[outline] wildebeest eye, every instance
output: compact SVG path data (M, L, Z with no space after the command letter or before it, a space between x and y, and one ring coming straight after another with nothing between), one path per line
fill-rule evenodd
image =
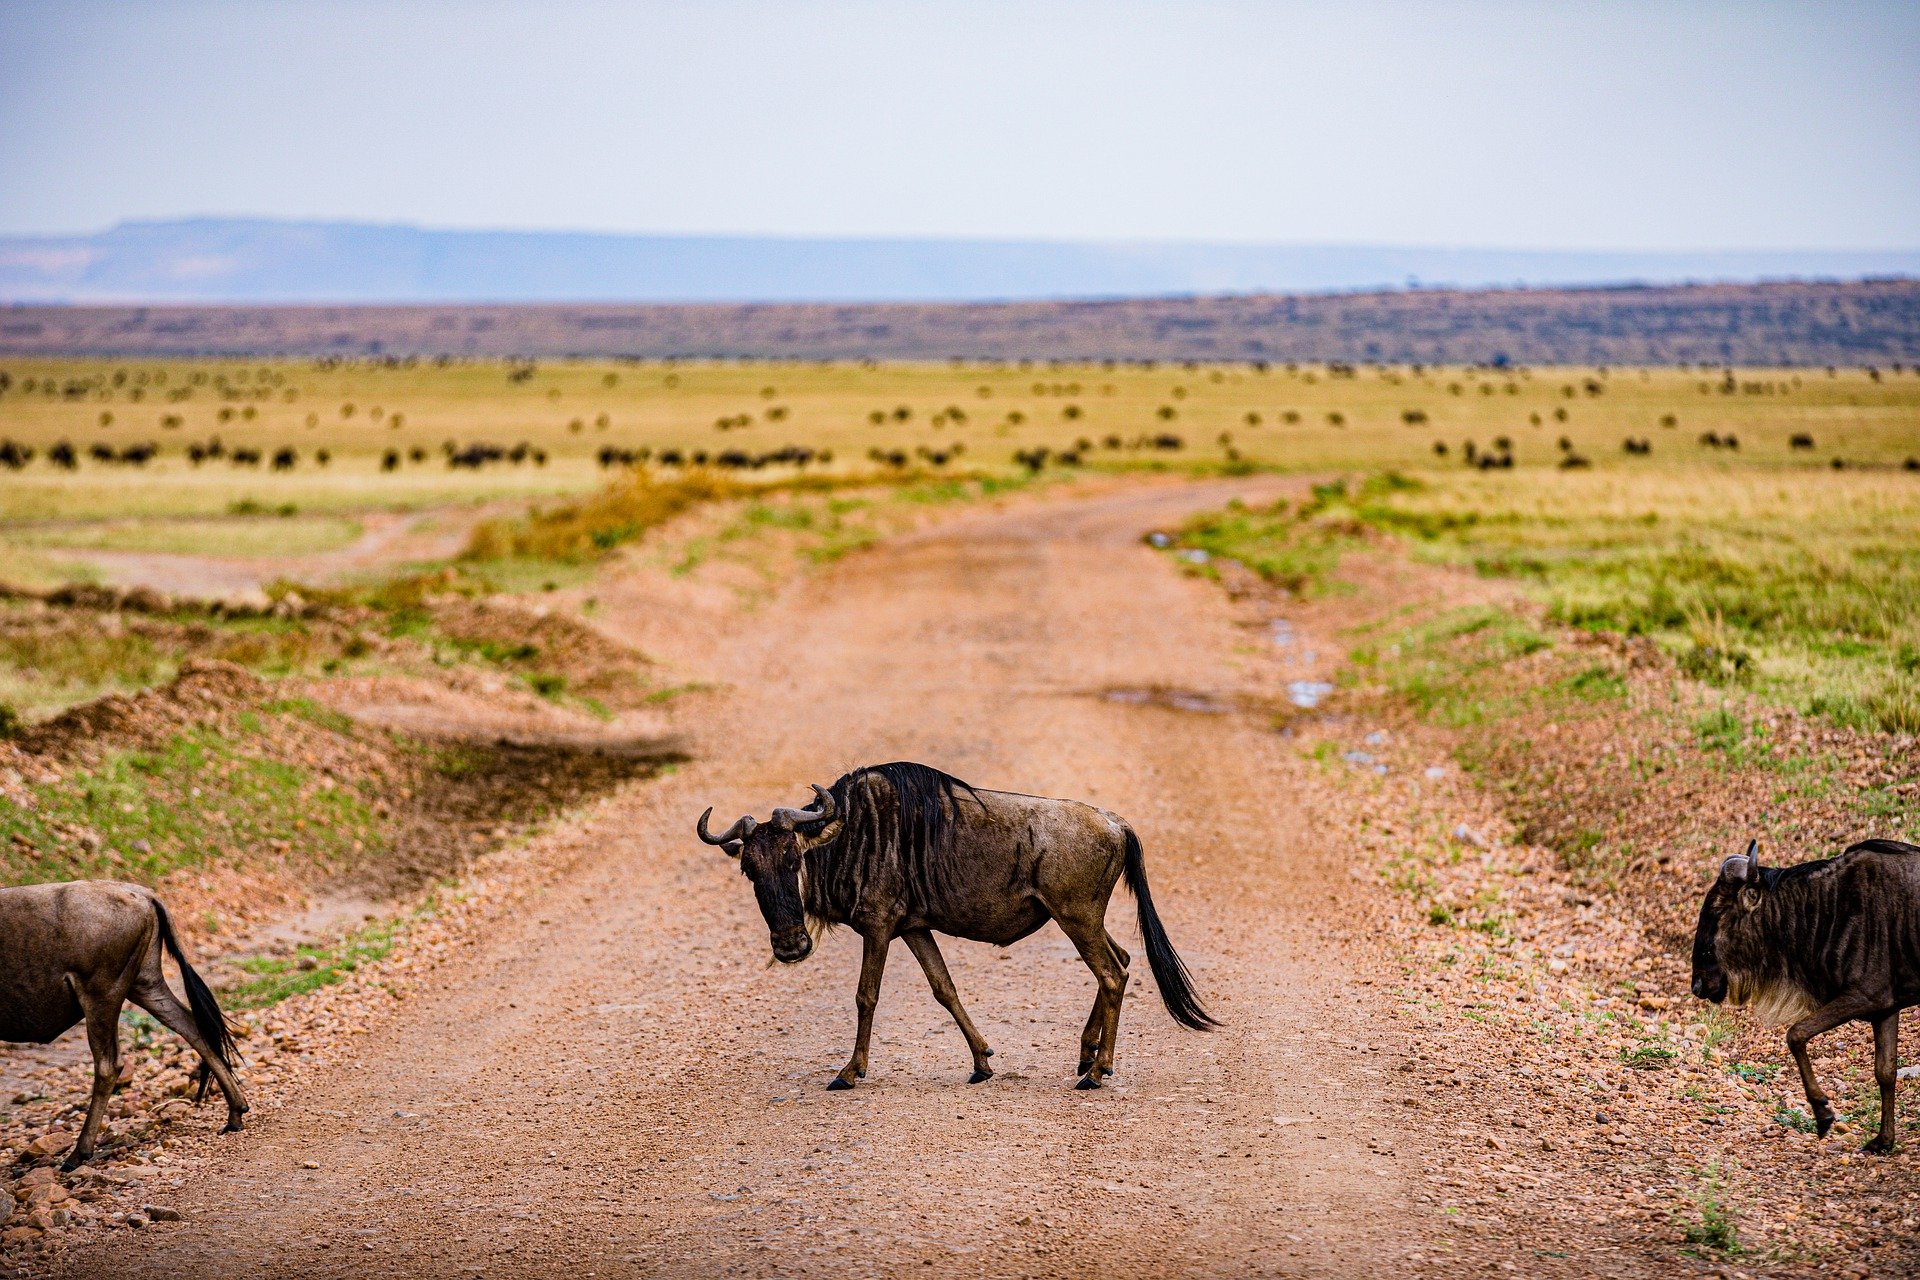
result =
M1761 894L1757 888L1747 887L1739 891L1738 900L1743 909L1752 910L1760 904Z

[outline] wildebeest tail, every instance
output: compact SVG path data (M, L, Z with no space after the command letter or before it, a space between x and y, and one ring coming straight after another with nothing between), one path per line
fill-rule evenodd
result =
M190 1012L202 1040L212 1047L224 1065L231 1068L237 1060L237 1049L229 1025L212 992L188 962L176 937L164 904L154 897L153 902L156 913L161 942L179 967L186 990ZM211 1079L211 1069L204 1061L198 1069L196 1103L204 1099Z
M1222 1025L1198 1003L1189 973L1168 938L1152 901L1144 867L1143 852L1136 834L1129 827L1125 832L1125 854L1124 871L1127 887L1136 899L1139 925L1155 981L1169 1014L1180 1024L1194 1030L1209 1030Z

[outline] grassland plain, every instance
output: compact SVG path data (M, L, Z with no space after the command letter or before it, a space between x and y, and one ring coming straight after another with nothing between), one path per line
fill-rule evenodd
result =
M838 474L875 470L874 451L930 466L925 454L943 454L950 469L1014 469L1019 452L1072 453L1086 466L1460 467L1472 441L1475 455L1510 453L1519 466L1556 465L1572 452L1600 467L1658 470L1680 465L1898 465L1920 452L1920 370L1491 368L1396 366L1100 363L450 362L9 361L0 370L0 436L36 450L32 462L0 473L0 522L226 515L237 509L321 513L583 492L597 482L601 449L766 454L794 445L834 455L809 467ZM524 460L451 469L444 446L528 444ZM142 467L90 457L94 445L117 451L150 441L161 451ZM50 466L47 450L67 440L80 456L73 472ZM187 449L218 437L228 451L196 468ZM233 465L233 448L260 451L259 467ZM295 450L292 468L270 471L272 453ZM1628 438L1650 442L1650 455L1624 453ZM1151 447L1160 435L1178 438L1179 448ZM388 450L399 454L395 470L380 470Z
M1769 809L1767 831L1782 839L1823 840L1859 819L1911 833L1915 794L1896 752L1912 690L1913 551L1920 498L1920 380L1910 372L1445 369L1173 365L412 364L15 362L0 407L0 435L36 450L25 466L0 472L0 579L33 554L50 574L74 573L72 555L324 556L376 512L501 504L442 560L275 587L277 614L7 604L0 673L32 721L91 694L167 682L192 658L217 655L273 680L455 678L589 715L679 697L634 654L574 661L601 595L638 568L722 583L751 609L807 564L836 560L910 523L915 507L991 496L1034 482L1117 470L1348 473L1303 503L1227 510L1187 528L1185 549L1245 560L1289 593L1326 602L1392 603L1406 611L1352 620L1342 697L1440 733L1578 894L1639 909L1656 934L1695 887L1658 849L1658 821L1681 804L1702 847L1732 832L1729 803ZM353 798L274 744L318 730L351 738L356 730L282 708L261 719L267 739L238 720L211 739L186 730L22 780L8 832L11 879L89 871L111 849L118 873L205 881L206 911L232 891L229 860L144 866L206 843L174 810L206 819L204 773L219 777L219 813L249 805L260 840L302 847L319 819L363 844L346 862L365 866L401 843L387 815L314 809ZM407 926L381 926L250 959L228 988L261 1004L376 961ZM1506 907L1475 886L1408 864L1406 899L1430 928L1495 940ZM792 445L833 460L742 469L600 466L599 449L760 454ZM289 471L187 460L186 446L218 436L229 449L297 450ZM486 783L502 763L459 755L397 765L393 774ZM528 444L525 460L451 469L441 446ZM163 451L143 466L95 461L88 449L152 441ZM1439 590L1424 603L1382 588L1405 580L1473 584L1472 600ZM1327 734L1329 770L1371 748ZM46 451L64 438L81 454L73 472L49 467ZM497 842L498 823L444 827ZM537 634L536 616L566 622L566 638Z
M1319 487L1312 502L1266 511L1235 510L1198 520L1184 533L1189 544L1245 562L1269 579L1298 592L1325 590L1342 553L1375 533L1415 560L1468 568L1481 577L1519 584L1552 624L1651 640L1671 656L1685 674L1712 686L1749 691L1846 726L1920 733L1920 483L1909 472L1718 470L1662 473L1600 472L1449 475L1423 480L1388 471L1351 486L1342 481ZM1481 714L1455 669L1406 668L1401 690L1427 707L1455 717ZM1453 633L1510 638L1522 657L1533 634L1505 615L1473 616L1401 638L1399 652L1418 651Z

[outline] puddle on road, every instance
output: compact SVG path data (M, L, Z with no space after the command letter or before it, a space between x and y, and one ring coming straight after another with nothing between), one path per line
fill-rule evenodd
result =
M1150 706L1202 714L1225 714L1236 709L1232 703L1216 696L1193 691L1157 687L1108 689L1100 695L1104 700L1131 705Z
M1288 699L1294 706L1304 709L1314 709L1322 699L1334 692L1334 686L1328 682L1308 680L1295 680L1288 683Z

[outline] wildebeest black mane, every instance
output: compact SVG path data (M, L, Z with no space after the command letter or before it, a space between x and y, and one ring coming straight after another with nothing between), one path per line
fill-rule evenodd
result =
M1836 869L1853 855L1864 853L1899 855L1920 854L1920 847L1895 840L1877 838L1855 843L1835 857L1810 861L1782 867L1761 867L1759 873L1763 884L1770 888L1790 886L1800 881L1818 877Z
M854 908L858 887L877 874L884 880L898 878L913 903L934 904L942 899L942 882L953 847L954 821L961 793L981 799L971 784L929 766L910 762L894 762L855 769L839 778L829 788L844 824L839 837L810 851L803 861L802 890L808 915L826 925L844 923Z

